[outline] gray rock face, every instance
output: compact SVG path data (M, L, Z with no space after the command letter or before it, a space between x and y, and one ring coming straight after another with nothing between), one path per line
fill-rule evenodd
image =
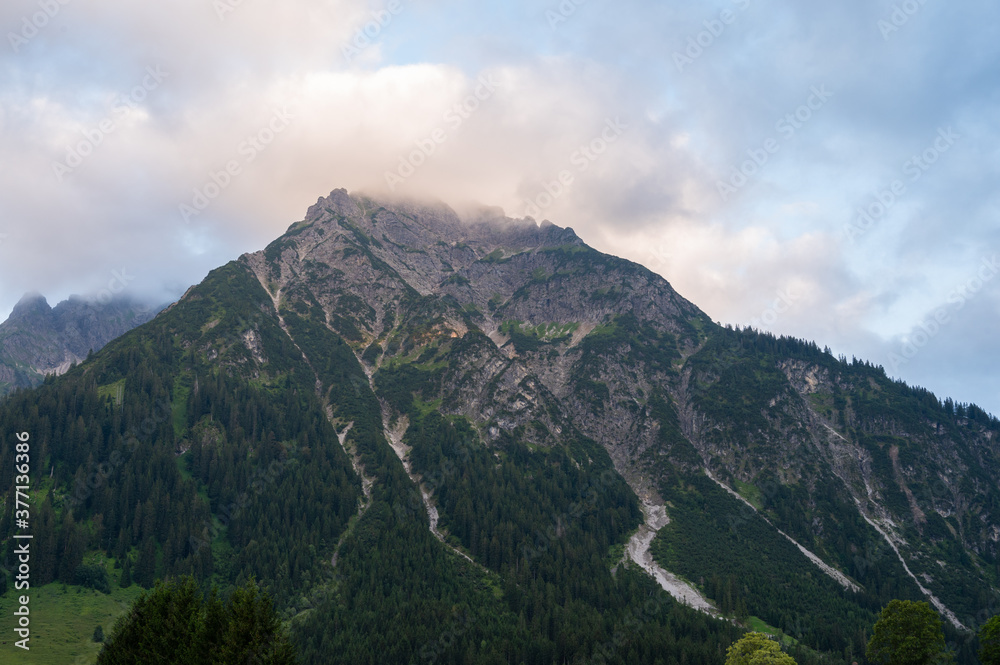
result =
M485 208L463 219L447 206L404 202L385 203L337 189L310 208L305 220L291 226L285 235L263 251L242 257L280 307L320 307L327 324L344 337L373 371L386 359L403 357L443 339L464 338L471 330L484 334L477 343L464 345L459 370L446 372L441 388L449 395L446 408L479 421L499 421L490 431L511 430L537 420L559 429L555 396L571 393L570 370L579 355L574 346L597 325L616 316L629 315L643 319L665 333L688 329L687 318L709 319L675 292L663 279L628 262L600 254L586 246L572 230L528 219L504 219L497 210ZM539 341L549 352L540 356L511 341L512 328L547 327Z
M512 438L538 445L559 445L582 435L602 444L625 479L648 506L663 509L662 487L676 473L703 474L755 501L779 538L791 539L819 570L851 589L865 581L848 578L871 569L873 558L837 536L846 520L859 535L891 546L918 587L956 627L963 621L949 606L968 617L975 604L964 602L962 589L983 588L995 595L1000 584L989 566L1000 554L1000 500L995 479L1000 476L1000 427L995 420L945 413L937 399L890 381L880 369L838 361L808 344L720 328L657 275L640 266L590 249L569 229L528 219L509 219L496 209L484 208L461 216L443 204L377 200L335 189L267 249L240 258L271 296L277 313L293 313L330 328L347 341L373 380L399 381L404 367L422 399L442 412L471 419L487 443L500 446ZM957 550L979 562L964 566ZM779 504L795 499L794 512Z
M73 364L84 360L91 350L96 351L115 338L151 319L158 310L130 300L117 299L105 304L74 296L52 308L43 296L37 293L30 293L22 297L7 320L0 324L0 395L16 388L37 386L47 374L62 374Z

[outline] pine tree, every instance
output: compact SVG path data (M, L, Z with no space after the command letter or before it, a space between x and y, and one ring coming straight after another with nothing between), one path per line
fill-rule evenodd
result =
M136 582L144 588L148 589L152 588L156 577L156 544L151 536L144 541L136 566L134 578Z
M119 586L122 588L126 588L132 585L133 583L131 571L131 557L126 556L124 562L119 580Z
M282 625L273 608L272 601L268 595L259 591L255 580L251 578L245 585L235 590L226 606L226 625L217 658L219 663L232 663L255 662L278 665L294 665L295 654Z
M188 577L178 581L158 582L153 590L143 593L126 614L119 619L98 657L97 665L147 665L150 654L155 654L159 662L192 665L228 665L232 663L262 665L295 665L296 654L267 594L261 592L253 579L235 590L226 602L221 601L215 589L206 601L193 578Z
M58 579L65 583L73 583L77 567L81 564L86 547L86 533L79 530L73 519L71 511L66 510L64 516L60 530L57 551L58 560L57 575Z
M992 618L984 624L980 630L979 635L980 646L979 657L982 665L1000 665L1000 614Z

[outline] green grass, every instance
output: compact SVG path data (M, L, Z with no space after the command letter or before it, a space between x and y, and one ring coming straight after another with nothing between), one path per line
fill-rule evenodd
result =
M424 402L418 395L414 394L413 403L422 416L424 416L441 408L442 399L438 398L430 402Z
M187 418L187 403L191 390L191 378L184 373L175 377L172 406L172 422L175 434L178 439L182 438L186 430Z
M618 564L625 556L625 551L626 543L622 542L613 544L609 548L608 553L605 561L609 568Z
M821 652L802 644L795 638L768 624L761 619L755 616L751 616L746 620L749 630L768 634L778 641L785 650L792 646L796 646L815 659L816 662L828 662L829 652Z
M519 337L522 342L534 347L539 343L564 342L579 328L579 322L561 323L543 323L533 326L527 325L521 320L508 320L501 323L500 332L515 340L515 347Z
M109 397L114 401L116 406L121 406L125 383L125 379L121 379L113 383L101 386L98 386L98 391L99 397L103 399Z
M556 253L571 256L577 254L583 254L596 253L596 251L585 245L569 244L559 246L543 248L539 250L539 253Z
M755 616L750 616L747 621L750 628L753 631L765 633L772 636L784 646L799 643L795 639L787 635L780 630L768 624L761 619Z
M25 664L84 665L95 661L101 646L92 641L95 626L101 625L106 636L110 635L116 619L125 612L143 590L137 584L122 590L113 582L113 593L108 595L86 588L54 583L24 591L15 591L12 586L4 597L0 597L0 623L3 635L0 646L5 653L4 662L16 662ZM13 642L20 639L13 631L14 626L13 613L19 605L17 598L26 593L30 598L31 633L28 652L14 647Z
M734 478L734 483L739 494L750 503L759 511L763 510L762 496L760 490L754 485L750 483L746 483Z
M833 417L834 397L832 393L811 393L806 397L816 411L828 417Z

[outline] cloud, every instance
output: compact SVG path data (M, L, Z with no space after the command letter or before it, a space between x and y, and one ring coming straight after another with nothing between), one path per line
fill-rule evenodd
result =
M212 268L276 237L323 193L339 187L434 197L459 205L472 199L576 229L593 246L648 264L719 321L743 324L767 319L771 330L803 336L877 361L941 301L969 264L1000 247L999 168L997 43L988 29L1000 15L995 3L973 2L957 13L929 2L887 34L879 22L892 17L893 2L822 4L721 0L710 5L632 0L616 4L584 3L553 21L559 2L477 7L455 0L399 0L398 4L353 1L183 0L160 6L113 0L14 0L0 8L0 124L0 309L9 310L23 291L42 290L51 300L102 287L112 270L129 269L150 297L177 295ZM901 372L934 386L980 385L987 406L1000 413L997 385L982 377L999 361L989 342L974 332L993 320L986 296L964 318ZM898 181L906 186L861 235L846 231ZM949 129L961 137L915 177L909 165ZM724 197L719 183L742 182ZM932 358L956 358L953 370ZM956 359L965 349L980 362ZM831 91L818 105L816 88Z

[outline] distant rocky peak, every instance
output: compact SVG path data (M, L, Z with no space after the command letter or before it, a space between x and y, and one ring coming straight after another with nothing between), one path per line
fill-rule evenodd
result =
M62 374L75 362L83 360L91 350L98 350L115 338L151 319L163 307L151 307L121 294L107 302L75 295L51 308L45 297L35 291L24 295L14 308L9 318L0 324L0 396L17 387L30 387L38 384L46 374Z
M44 315L51 312L51 308L43 295L37 292L27 292L22 297L14 307L10 316L12 318L23 318L39 314Z

